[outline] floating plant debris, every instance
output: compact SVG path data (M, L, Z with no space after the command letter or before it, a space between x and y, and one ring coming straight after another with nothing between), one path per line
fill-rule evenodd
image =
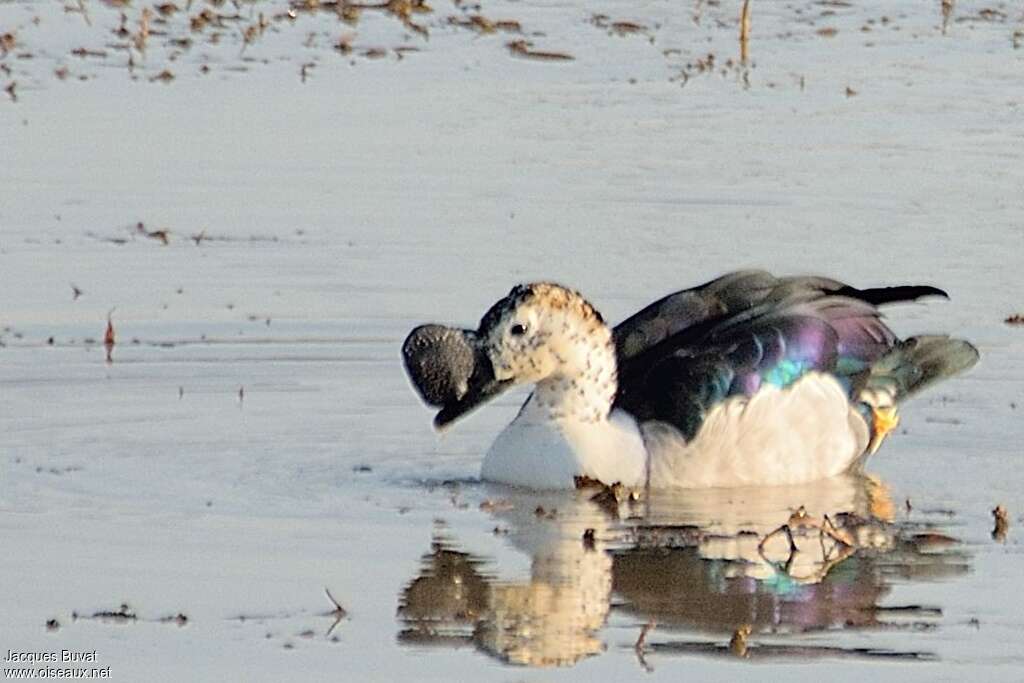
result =
M526 58L544 61L566 61L573 60L574 57L566 53L534 50L532 42L520 39L507 43L506 45L513 55Z

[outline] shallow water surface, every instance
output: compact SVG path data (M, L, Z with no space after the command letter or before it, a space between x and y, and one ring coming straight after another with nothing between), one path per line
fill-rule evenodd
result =
M114 680L618 680L642 676L728 680L751 675L798 680L1020 680L1023 676L1021 412L1024 408L1024 329L1002 321L1024 310L1024 163L1022 11L1012 3L957 2L943 34L940 3L753 3L749 65L738 63L738 2L462 3L389 10L300 2L182 3L177 12L152 8L144 50L136 45L145 4L0 2L0 34L14 35L0 53L0 116L0 482L0 576L4 584L0 652L92 652ZM577 287L613 322L667 293L742 266L834 276L860 286L929 282L950 291L952 299L893 307L887 319L900 334L947 332L976 342L983 362L905 406L902 425L860 475L795 488L659 493L638 501L594 499L596 491L541 495L484 485L476 477L482 454L524 395L508 395L440 436L402 374L398 347L410 327L428 320L468 326L519 280L552 279ZM1008 533L994 538L991 509L1001 503L1011 513ZM110 363L102 346L108 315L116 335ZM795 528L792 552L780 525Z

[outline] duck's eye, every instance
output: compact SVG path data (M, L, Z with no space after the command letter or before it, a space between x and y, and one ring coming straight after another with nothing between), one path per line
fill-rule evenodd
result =
M510 333L514 336L523 336L526 332L526 326L519 323L515 323L510 329Z

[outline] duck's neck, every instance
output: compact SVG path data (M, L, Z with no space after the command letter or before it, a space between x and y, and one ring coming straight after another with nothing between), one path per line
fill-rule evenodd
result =
M558 420L574 420L584 422L600 422L606 420L610 414L617 390L617 368L615 347L611 332L602 322L567 337L558 354L559 366L555 372L536 384L534 394L524 407L524 414L535 419Z

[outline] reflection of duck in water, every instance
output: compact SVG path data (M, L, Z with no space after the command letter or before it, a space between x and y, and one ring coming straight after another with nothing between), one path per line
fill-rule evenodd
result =
M399 613L408 628L401 634L404 641L441 643L472 642L482 650L509 663L533 666L565 666L602 651L605 646L596 634L604 624L609 608L612 586L612 558L600 537L584 544L583 536L587 529L608 528L606 516L583 496L576 498L529 496L516 497L497 515L508 528L508 537L514 545L530 556L530 578L526 581L504 581L488 573L484 560L454 550L446 540L435 538L432 552L424 557L424 571L403 590Z
M534 666L570 665L605 648L600 635L612 605L645 621L654 617L661 628L692 630L724 637L743 625L752 626L752 639L765 632L779 634L838 628L871 628L887 624L887 608L880 605L894 572L931 578L966 572L966 556L952 552L926 552L933 537L916 537L912 528L893 523L891 502L884 487L872 479L848 475L807 486L704 492L693 500L654 495L639 503L621 502L618 510L630 516L622 522L592 501L590 490L572 496L513 493L495 508L495 516L507 527L510 543L530 556L530 577L524 580L501 580L485 559L456 551L448 540L437 538L420 574L402 591L399 612L404 624L402 641L443 645L468 644L510 663ZM852 547L793 521L793 535L797 549L792 553L781 534L770 535L804 506L806 518L831 519L839 538L850 538ZM558 513L537 515L538 505Z
M443 427L515 384L531 384L535 389L513 422L499 435L482 462L483 479L539 489L571 489L574 477L585 476L608 483L666 488L793 484L836 475L858 467L897 424L897 402L933 383L974 365L978 352L966 342L943 336L921 336L902 341L880 320L879 305L945 293L932 287L917 286L858 289L830 279L813 277L777 278L759 270L735 273L657 301L611 330L589 302L572 290L546 282L517 286L485 314L475 332L428 326L412 331L403 349L410 377L427 402L441 407L434 424Z

